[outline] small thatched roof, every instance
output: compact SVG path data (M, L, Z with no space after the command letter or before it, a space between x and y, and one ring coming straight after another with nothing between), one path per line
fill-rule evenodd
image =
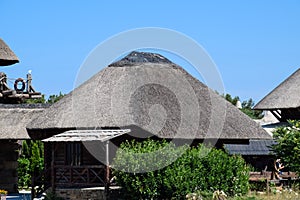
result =
M296 108L300 107L300 100L299 96L300 92L300 69L298 69L298 70L285 80L267 95L259 102L254 106L254 109L261 110L272 110L283 109Z
M269 155L272 153L271 148L272 144L273 145L277 143L273 140L251 140L250 139L249 144L225 144L225 149L227 149L229 154L234 155L253 155L251 156L260 155Z
M0 117L1 115L0 122L0 139L30 139L26 129L26 125L34 118L40 114L44 110L45 106L39 105L16 105L0 104Z
M130 128L133 134L135 129L138 135L144 131L153 134L161 138L173 138L177 133L177 137L189 139L219 138L228 139L248 139L252 138L261 139L270 137L260 126L234 106L229 103L222 97L186 72L183 68L177 65L160 55L151 53L133 52L121 60L110 65L99 72L72 92L53 105L30 123L27 128L30 133L37 133L41 130L68 129L91 129L109 127ZM222 130L221 135L217 135L218 130ZM224 110L226 110L226 116L223 117ZM225 117L224 127L222 121Z
M6 66L14 64L19 62L18 58L17 57L14 53L2 39L0 37L0 66Z

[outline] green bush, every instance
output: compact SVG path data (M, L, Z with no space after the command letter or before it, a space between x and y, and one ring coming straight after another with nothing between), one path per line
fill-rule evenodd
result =
M185 146L177 147L172 143L164 141L147 140L143 142L137 142L133 141L123 143L117 152L113 167L116 169L112 172L117 178L117 182L124 189L124 193L128 199L169 199L173 198L180 199L185 198L186 195L197 191L207 195L212 193L217 190L223 190L226 194L231 196L238 195L242 195L247 193L249 189L249 169L242 158L238 156L230 156L221 150L207 148L203 144L196 147L191 147ZM146 173L138 173L142 171Z
M276 129L273 133L273 136L276 142L276 144L272 146L272 150L273 150L277 157L282 159L286 170L294 171L300 173L300 121L293 120L289 120L289 125L285 127L280 127Z
M184 152L184 147L178 148L177 149L173 143L168 143L165 141L160 142L156 142L152 140L148 140L144 142L136 142L134 141L122 143L118 151L113 165L114 169L120 169L118 170L114 170L113 173L117 178L118 185L119 183L125 191L125 197L132 199L152 199L161 196L165 193L163 190L164 184L163 182L165 178L165 169L159 169L167 163L172 163L179 156L181 152ZM146 173L139 173L141 172L148 172ZM127 193L130 196L126 196Z
M250 190L253 191L265 191L267 190L266 185L267 187L266 179L263 179L259 181L250 182Z

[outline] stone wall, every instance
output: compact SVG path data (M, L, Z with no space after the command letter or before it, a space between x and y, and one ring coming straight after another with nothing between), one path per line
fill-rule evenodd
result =
M118 187L111 187L108 198L107 196L106 198L105 192L103 187L98 187L94 188L90 188L74 189L56 189L55 192L57 195L58 196L63 198L66 200L74 200L72 199L79 200L119 200L123 199L121 197L120 188Z

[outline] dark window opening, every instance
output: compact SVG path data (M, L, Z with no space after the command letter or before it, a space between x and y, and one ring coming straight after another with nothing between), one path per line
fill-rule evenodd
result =
M82 150L81 143L67 143L66 146L66 164L68 165L75 166L79 166L83 163L81 163L81 158Z

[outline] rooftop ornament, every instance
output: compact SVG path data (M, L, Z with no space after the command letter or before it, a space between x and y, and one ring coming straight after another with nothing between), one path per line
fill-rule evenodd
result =
M26 79L20 78L15 79L11 78L8 78L6 74L4 72L0 72L0 103L20 103L24 101L26 99L34 99L41 98L42 96L40 92L36 92L33 87L31 82L32 82L31 70L29 70ZM5 42L0 38L0 66L7 66L12 65L19 62L19 60L12 50L11 50ZM8 85L7 81L13 81L13 89L11 89Z
M8 78L6 74L4 72L0 72L0 102L3 103L19 103L25 100L26 99L34 99L41 98L42 96L40 92L36 92L32 85L32 77L31 73L28 73L26 79L20 78L15 79L13 78ZM12 90L8 85L7 81L13 81L14 85Z

